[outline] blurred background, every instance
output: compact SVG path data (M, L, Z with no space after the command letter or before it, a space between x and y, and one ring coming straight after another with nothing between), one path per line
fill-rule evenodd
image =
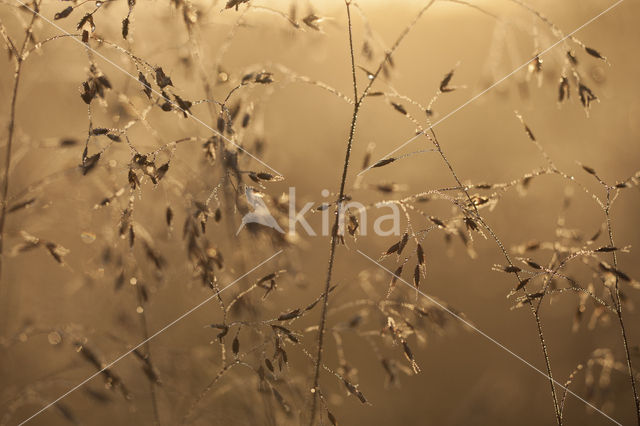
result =
M234 235L244 213L238 176L229 176L219 154L213 164L205 159L206 142L213 132L197 121L152 105L134 79L104 60L108 59L136 77L144 67L101 37L171 76L171 93L194 102L190 112L215 129L219 105L195 102L210 96L221 102L249 72L271 71L274 83L240 88L230 101L252 118L246 129L237 124L233 139L285 177L282 181L254 183L243 173L242 182L262 188L271 208L294 186L297 205L326 202L322 190L338 191L353 106L337 95L353 98L345 4L341 2L250 1L226 9L224 2L175 1L135 4L126 40L120 33L129 8L125 1L77 3L46 1L39 7L42 15L73 35L82 16L97 8L90 46L105 56L96 56L68 37L46 42L23 63L17 101L2 271L2 344L0 418L5 424L17 424L97 371L78 348L89 348L106 364L212 294L201 282L188 251L188 217L209 218L199 241L224 257L224 268L214 267L221 288L282 248L284 253L237 283L223 299L226 304L261 277L283 269L273 296L252 295L230 318L263 320L311 303L323 292L328 256L329 237L300 235L283 240L252 228ZM512 182L547 164L513 112L517 110L557 167L575 178L577 185L557 176L536 176L527 187L472 193L497 194L495 208L480 210L514 258L519 246L535 241L579 247L602 227L606 216L590 194L606 200L606 191L580 164L591 166L610 185L639 172L640 61L633 53L640 38L640 5L624 1L574 35L607 59L598 59L570 40L557 46L436 126L437 140L464 184ZM544 20L567 35L614 3L606 1L530 1L526 6L514 1L490 0L477 2L437 1L414 25L371 90L404 96L367 98L359 115L346 193L364 205L457 184L436 152L414 154L356 177L368 155L372 164L413 136L417 126L390 104L396 101L424 126L437 121L562 38ZM326 402L340 424L536 425L556 422L547 379L448 314L444 327L425 326L424 340L408 337L420 374L399 374L399 386L385 385L385 372L368 340L378 339L385 321L349 302L385 299L390 276L356 251L360 250L376 259L400 238L370 234L338 245L330 307L346 306L330 313L328 326L338 329L362 313L357 331L342 331L343 348L329 331L324 361L329 368L353 378L369 402L362 405L333 374L324 370L321 381ZM204 325L223 322L219 302L213 300L149 342L160 384L150 384L135 353L112 367L132 395L130 400L105 387L105 378L98 376L29 423L34 424L154 424L151 395L155 393L161 424L178 424L222 366L217 331ZM468 321L541 370L546 369L530 309L514 309L513 277L491 269L506 263L494 240L473 232L473 258L458 238L448 241L446 232L433 231L423 242L428 271L419 288L461 313ZM570 388L624 425L636 420L617 317L587 304L580 323L574 323L581 296L564 292L542 301L541 316L555 379L563 384L579 363L586 367L576 374ZM305 352L315 354L315 329L321 314L318 306L291 326L302 336L299 345L288 344L289 364L280 375L292 413L289 417L261 397L255 372L240 368L220 379L202 399L187 424L283 424L304 417L312 364ZM401 32L413 21L427 1L386 2L362 0L352 7L356 71L360 91ZM621 190L611 212L616 247L632 247L618 254L619 268L633 278L640 275L635 247L640 243L638 187ZM4 157L14 78L14 58L4 54L0 64L0 111ZM155 165L171 164L156 186L139 166L141 187L129 192L132 152L156 152ZM0 2L0 18L7 35L21 45L31 15L12 0ZM625 317L634 362L638 365L637 289L623 282ZM573 396L566 397L566 424L607 424L612 422ZM88 107L79 96L93 61L113 87ZM446 218L457 214L447 200L430 200L410 212L415 230L432 225L421 213ZM127 129L120 141L93 135L87 146L89 156L102 152L96 167L83 173L81 162L91 118L92 128ZM609 297L591 266L578 261L565 271L585 288L592 282L598 297ZM580 79L599 99L584 109L567 64L567 50L576 56ZM41 18L34 24L34 44L62 32ZM451 69L453 91L440 94L428 116L418 104L427 106ZM392 296L408 303L427 303L400 283ZM272 172L245 154L238 157L241 171ZM395 156L433 148L423 136L401 149ZM136 235L133 247L119 232L129 211ZM560 76L567 75L572 85L569 100L558 102ZM402 347L388 343L380 346L406 368ZM553 250L541 250L525 255L546 266L552 259ZM250 350L254 335L240 334L241 351ZM308 213L310 225L319 230L322 214ZM54 15L72 4L71 16L53 21ZM196 202L208 200L210 209L199 217ZM380 262L395 271L395 255ZM609 245L604 232L594 244ZM231 333L226 344L228 358L232 356ZM352 370L344 372L341 350ZM167 226L167 207L173 217Z

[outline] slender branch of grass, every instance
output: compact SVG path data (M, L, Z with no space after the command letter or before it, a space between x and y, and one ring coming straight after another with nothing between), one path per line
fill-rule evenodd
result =
M140 320L143 337L146 342L144 346L145 355L149 368L153 368L153 364L151 350L149 342L149 335L146 311L144 308L140 314ZM154 424L157 426L161 426L157 397L156 386L156 382L150 378L149 383L149 390L151 399L154 418ZM143 307L144 299L140 286L136 285L136 296L138 307Z
M234 360L220 369L216 375L207 385L204 389L192 403L184 416L182 420L181 425L186 425L188 421L193 415L197 407L202 400L210 391L217 382L232 368L236 366L241 364L241 360Z
M353 141L354 139L358 114L363 98L358 99L358 94L351 18L350 1L345 1L347 13L349 41L349 50L351 61L351 69L353 82L354 98L355 102L352 115L341 180L336 215L332 230L329 251L329 260L322 304L322 309L318 335L317 350L314 367L313 384L311 389L312 395L312 399L309 424L313 426L316 416L318 387L322 361L322 355L328 308L328 301L336 249L340 221L342 210L342 203L344 198L346 182Z
M473 210L473 214L479 222L489 233L498 246L509 266L514 267L513 262L502 242L493 229L481 215L477 206L470 194L467 186L463 184L448 158L445 154L431 123L428 123L430 136L426 133L424 133L433 144L456 182L457 186L464 194L470 206ZM547 375L551 389L551 393L554 405L554 410L558 426L562 425L562 418L559 405L552 373L550 357L544 336L541 319L538 311L535 307L526 291L526 285L521 288L526 297L526 302L529 306L535 321L540 346L543 353ZM519 286L522 281L519 273L515 272L515 277Z
M4 305L3 311L6 318L1 322L6 325L8 322L8 308L10 304L11 292L11 287L8 283L6 287L1 286L2 280L4 253L5 226L6 222L8 199L12 151L15 135L17 107L17 100L21 78L24 60L23 56L29 44L34 25L38 15L34 13L25 31L25 37L21 47L18 53L15 57L16 62L10 107L10 114L7 144L5 149L4 170L1 190L0 225L0 292L4 292L4 296L0 293L0 302ZM13 46L12 52L15 54L15 47L3 30L3 35L11 46ZM39 11L39 4L36 0L34 3L34 10ZM3 336L6 330L0 330L0 332Z
M541 318L539 312L534 305L527 292L526 285L521 288L526 297L526 302L529 306L535 321L540 345L544 357L547 374L551 390L551 395L553 400L556 419L558 426L562 426L563 422L562 416L555 387L552 371L550 357L544 336ZM513 267L514 265L505 247L495 232L478 213L477 218L483 226L489 233L499 247L509 266ZM519 286L522 281L519 274L516 271L515 276ZM465 187L464 191L468 194ZM476 212L478 212L477 207Z
M622 305L619 289L619 277L615 274L615 284L613 290L609 289L619 322L621 331L627 366L635 404L637 421L640 426L640 402L637 389L629 346L629 341L623 318ZM610 209L612 201L611 198L611 187L607 185L606 189L607 193L607 199L604 211L606 218L606 223L610 247L614 247L613 230L611 220ZM618 263L616 251L612 251L611 254L614 267L617 271Z
M429 121L429 131L432 136L430 139L456 182L458 187L463 191L470 205L473 209L473 214L483 227L487 230L498 246L504 257L510 267L514 266L513 262L502 242L493 229L480 214L478 207L469 194L468 187L463 184L443 150L431 123ZM553 377L550 358L543 331L541 318L538 311L532 302L526 290L526 284L521 289L526 297L526 303L528 304L535 321L540 345L543 355L553 401L556 420L558 426L562 426L563 422ZM518 272L515 272L518 287L522 281Z
M329 253L329 261L326 278L318 336L317 352L315 361L312 391L312 399L310 415L310 424L314 424L317 408L317 395L322 358L323 343L328 307L328 300L337 242L341 211L353 140L354 139L358 113L363 102L372 86L384 67L386 63L406 36L415 25L423 14L434 4L436 0L431 0L426 6L422 8L415 18L403 31L383 59L359 97L358 93L351 16L351 2L347 0L346 5L348 22L349 44L349 50L351 61L351 70L353 82L354 98L354 106L345 156L338 200L338 205L334 224L332 230Z
M18 57L18 62L14 76L14 81L10 109L9 129L7 142L5 150L4 169L3 179L1 191L1 198L2 196L0 215L0 283L2 279L4 251L5 227L8 199L9 182L11 162L11 155L15 131L16 109L16 103L20 81L22 66L22 62ZM7 308L10 295L10 289L8 283L4 291L3 304ZM3 321L4 325L8 322ZM2 310L7 312L6 308Z

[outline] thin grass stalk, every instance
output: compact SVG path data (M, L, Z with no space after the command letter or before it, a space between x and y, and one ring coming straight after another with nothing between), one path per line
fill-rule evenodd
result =
M149 342L149 332L146 314L146 309L143 307L144 299L139 285L136 285L136 297L138 306L142 308L142 312L140 312L140 321L143 337L146 342L144 346L145 356L151 369L153 365L151 350ZM155 381L150 379L149 382L149 390L154 418L154 425L159 426L161 425L158 402L157 399L156 385Z
M358 99L358 94L354 51L353 44L352 26L350 5L350 1L345 1L346 7L348 23L349 45L349 50L351 61L351 69L355 102L350 125L349 137L348 137L338 198L337 209L331 235L328 266L322 303L322 309L320 323L318 333L317 350L314 367L313 384L311 389L312 397L309 425L313 425L316 417L318 388L322 359L322 355L328 307L329 291L331 283L334 262L343 202L351 152L354 138L358 114L363 98Z
M463 184L448 158L445 154L433 128L430 124L428 130L432 134L429 139L432 143L456 182L457 186L464 194L473 210L473 214L483 227L487 230L498 246L509 266L514 267L512 260L502 242L493 229L484 219L481 215L469 192L467 187ZM558 426L562 426L563 422L552 372L550 357L544 336L541 319L538 311L534 306L524 286L522 289L526 297L526 302L529 306L535 321L537 330L538 338L543 355L554 406L554 412ZM520 275L516 272L515 277L519 286L521 280Z
M7 143L5 151L3 180L1 190L0 225L0 304L4 306L2 310L4 318L0 323L4 324L0 330L0 335L4 335L6 331L9 316L8 312L12 295L12 288L8 283L5 289L1 284L3 275L5 229L7 210L12 151L15 135L17 108L17 100L21 78L24 60L24 55L28 46L39 9L39 3L34 0L34 13L25 31L25 38L19 51L16 51L15 46L7 36L7 41L10 45L11 50L15 56L16 64L10 107L10 114ZM4 288L4 296L1 295Z
M625 354L626 362L629 374L630 382L633 394L636 411L636 415L638 426L640 426L640 402L637 389L629 346L629 342L623 317L622 304L619 289L619 278L615 274L615 281L614 290L610 290L611 297L614 304L620 327ZM614 243L613 232L610 213L611 201L611 187L607 186L607 200L604 211L605 212L607 229L610 247L615 247ZM611 252L614 267L617 271L618 265L616 250Z

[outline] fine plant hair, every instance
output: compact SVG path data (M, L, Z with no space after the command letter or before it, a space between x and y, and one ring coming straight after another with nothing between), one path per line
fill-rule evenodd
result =
M535 22L534 27L509 22L489 8L462 0L425 0L387 48L362 5L354 0L340 0L337 16L324 16L312 2L291 1L289 8L251 0L211 1L171 0L159 25L161 35L178 40L175 63L147 47L140 20L157 18L137 0L70 2L2 0L0 31L13 70L0 192L0 339L1 375L14 379L6 360L39 343L46 348L39 356L65 359L49 374L0 391L0 425L24 422L41 415L72 424L86 423L86 407L143 414L147 424L210 424L228 417L237 423L284 424L339 424L338 401L351 400L367 409L376 391L360 383L358 359L349 352L354 344L375 358L379 370L366 371L384 390L422 372L417 349L431 337L454 332L464 314L446 302L424 297L435 236L440 234L451 251L457 239L470 259L476 259L475 240L487 240L501 263L484 267L509 278L512 309L529 311L533 330L518 330L522 336L535 335L557 426L571 424L566 405L575 384L584 382L590 407L606 410L612 374L625 378L623 409L633 406L640 426L640 405L630 322L631 292L640 289L640 283L624 270L620 255L632 251L617 233L613 213L618 199L640 186L640 171L615 183L581 162L579 177L557 165L523 109L503 119L522 126L524 139L538 151L543 165L507 182L470 182L447 149L447 140L436 129L440 100L467 87L457 82L459 65L430 64L447 70L426 102L403 93L393 84L401 45L439 4L466 9L527 35L535 49L524 80L556 94L558 106L582 108L587 118L599 100L583 67L590 62L609 64L607 57L572 34L568 35L547 16L521 0L503 0ZM279 155L268 128L270 101L293 85L320 91L350 108L343 124L347 135L339 144L345 155L325 167L337 173L337 191L313 212L332 212L323 276L307 276L299 265L305 246L299 237L241 220L252 208L247 193L261 198L280 227L287 229L289 198L281 183L297 184L269 165ZM84 76L72 98L86 109L81 136L55 136L55 142L37 140L19 127L24 80L31 76L30 60L47 56L57 44L68 43L82 59ZM264 22L303 40L319 40L337 33L348 56L348 91L273 60L234 66L235 44L245 31ZM112 321L49 322L14 309L20 290L6 267L38 255L84 283L76 293L89 292L101 315L108 310ZM487 217L514 191L524 196L537 181L548 178L566 188L552 241L538 240L511 247ZM619 348L600 347L576 362L570 374L551 368L556 356L545 333L551 301L572 297L576 302L572 329L594 328L611 316L620 334ZM362 221L350 202L367 199L365 193L375 198L361 205L365 214L382 205L393 205L401 211L402 232L377 261L394 274L372 267L342 279L335 271L344 261L340 251L364 240ZM415 129L415 141L426 145L407 153L384 156L370 144L357 171L354 155L361 144L363 106L380 104ZM450 186L437 187L420 181L426 188L407 194L403 186L374 177L427 156L436 157ZM93 224L92 233L77 224L81 245L57 231L49 206L61 189ZM53 149L71 164L31 181L22 176L22 153L31 149ZM577 192L595 204L601 212L599 232L587 235L571 228L569 214ZM210 303L197 305L200 322L185 324L178 343L162 345L157 331L204 298ZM550 32L558 43L548 62L560 64L559 70L543 65L538 25ZM221 15L228 25L221 39L209 44L206 31ZM416 290L400 292L398 282L411 282ZM543 73L553 74L554 85L543 83ZM335 177L327 172L321 179L329 186ZM433 213L439 205L451 213ZM97 378L81 383L91 373Z

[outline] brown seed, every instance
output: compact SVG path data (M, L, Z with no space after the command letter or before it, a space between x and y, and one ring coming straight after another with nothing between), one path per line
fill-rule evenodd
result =
M397 103L391 102L391 104L396 110L397 111L404 115L407 115L407 111L403 105Z
M582 168L588 173L592 175L596 175L596 170L588 166L584 165L582 165Z
M395 158L388 158L380 160L374 164L371 168L375 168L384 166L393 162L397 159Z
M157 67L155 70L156 76L156 82L161 89L162 87L162 89L167 86L174 86L170 77L166 75L161 67Z
M269 370L273 373L274 372L274 368L272 362L267 358L265 358L265 364Z
M388 248L384 254L385 255L389 255L398 251L400 246L401 242L397 242Z
M121 31L123 39L125 39L126 41L129 31L129 24L130 22L128 17L122 21L122 31Z
M526 261L525 259L525 263L534 269L540 270L541 268L542 270L542 266L535 262L527 259Z
M526 279L521 280L519 284L516 289L517 290L519 290L523 288L527 285L530 280L530 278L526 278Z
M587 109L590 107L591 102L598 99L594 93L588 87L581 83L579 85L579 94L580 100L584 108Z
M408 241L409 236L408 235L407 233L404 233L399 245L397 252L399 256L402 252Z
M338 423L335 417L331 412L327 410L327 416L329 420L333 426L338 426Z
M441 82L439 88L440 92L444 93L453 91L456 89L448 87L448 86L453 76L454 72L454 70L453 70L448 73L445 76Z
M147 97L151 99L151 95L152 91L150 85L145 76L142 72L139 72L138 77L138 81L142 84L144 88L143 90Z
M619 250L615 247L605 246L603 247L601 247L595 250L595 252L611 252Z
M418 264L420 265L424 265L425 263L425 258L423 249L420 243L417 246L417 256Z
M567 77L563 76L562 76L560 81L558 97L558 102L562 102L570 97L569 81L568 81Z
M73 10L73 8L72 6L68 6L68 7L58 12L54 15L54 19L56 20L65 18L70 15Z
M589 47L585 46L585 51L590 55L599 59L601 59L605 61L606 63L606 58L603 56L596 50Z
M429 219L435 224L439 227L444 228L446 227L446 224L441 220L433 216L430 216Z
M238 337L237 336L233 339L232 346L232 350L234 355L237 355L239 351L240 345Z
M293 319L299 317L301 312L299 308L284 314L281 314L278 318L279 321L285 321Z
M303 23L309 27L317 31L321 31L321 29L318 24L322 19L314 14L310 14L303 18Z
M82 172L83 175L87 175L90 171L94 169L98 162L100 158L101 155L102 154L98 153L94 155L85 159L84 160L81 166Z
M166 213L165 215L167 226L171 227L173 219L173 211L169 205L166 209Z

